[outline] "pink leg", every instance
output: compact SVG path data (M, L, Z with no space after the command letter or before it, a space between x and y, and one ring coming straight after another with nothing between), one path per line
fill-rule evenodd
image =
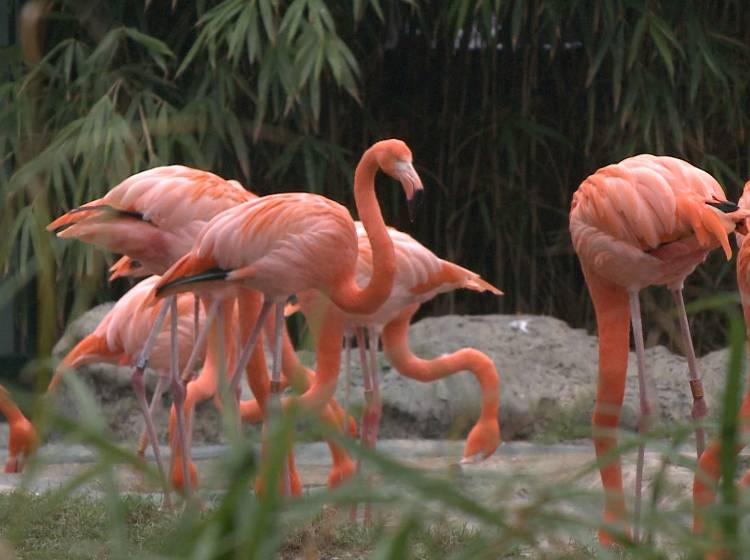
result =
M173 394L173 400L176 411L176 426L179 446L182 451L181 455L182 469L185 494L189 499L191 495L191 481L187 453L187 436L185 428L184 405L186 392L184 384L180 378L179 369L179 349L177 343L177 307L176 296L170 296L171 322L171 383L170 388Z
M242 375L246 368L263 327L263 325L271 309L273 302L264 299L262 306L257 318L256 323L240 355L230 382L230 392L237 393ZM246 318L241 318L241 320L246 320Z
M196 330L195 342L189 358L181 377L184 382L188 381L196 360L202 351L206 341L208 330L218 311L219 302L215 301L210 308L206 318L204 328L199 334ZM160 375L149 407L150 416L152 419L165 387L165 379ZM145 426L139 441L138 454L142 455L145 448L147 435ZM197 305L199 301L196 295L195 301ZM195 327L198 327L197 321ZM160 324L159 330L162 328Z
M198 338L199 334L200 320L200 299L198 295L194 293L194 346L197 346Z
M162 375L158 375L157 383L148 408L150 417L153 418L166 386L166 379ZM139 456L144 457L145 449L150 439L147 431L147 427L144 425L140 438L137 452Z
M181 380L185 382L189 381L193 376L195 363L203 351L205 347L208 336L209 328L217 316L221 302L220 298L213 301L212 302L205 319L203 329L196 333L194 344L187 362L183 370L180 375ZM197 320L194 327L198 328ZM200 301L196 299L195 301Z
M131 375L131 382L145 422L145 430L151 442L152 448L159 473L165 485L164 496L164 506L171 507L171 501L166 483L166 478L158 444L158 440L152 416L145 395L144 372L158 334L161 330L169 308L168 302L164 302L153 325Z
M671 290L678 311L683 347L688 363L689 382L693 398L692 418L699 422L708 414L708 408L704 396L704 392L702 382L698 371L697 362L690 333L689 324L685 308L683 294L683 290L681 288ZM696 448L698 460L705 449L705 430L700 424L696 429Z
M645 363L645 353L639 300L637 292L629 292L632 328L637 357L640 405L639 432L642 435L647 431L650 423L651 409L647 393ZM642 484L645 454L645 443L641 443L639 447L636 473L634 537L635 542L639 542Z
M366 435L368 432L368 416L367 414L372 394L372 382L369 370L365 347L364 332L362 328L356 326L355 331L363 379L364 395L364 399L362 415L359 430L360 441L362 445L366 445ZM358 504L354 503L350 512L350 519L356 522L357 518ZM358 459L356 472L361 472L361 459ZM365 514L367 513L365 507Z
M351 365L351 337L345 334L344 339L345 360L344 373L344 381L345 385L344 396L344 407L345 419L347 419L349 415L350 405L350 395Z
M364 330L361 326L355 329L363 378L364 396L363 410L361 419L360 434L360 440L362 444L369 447L368 443L371 430L371 413L373 393L373 383L367 356L367 352L365 342Z
M285 323L284 312L285 302L277 302L275 305L274 334L273 347L273 360L271 376L270 393L268 408L268 416L271 418L276 418L280 419L282 413L281 400L281 375L282 361L281 357L282 339L282 333ZM282 471L284 495L291 496L291 482L289 470L285 460Z
M370 401L367 405L368 429L363 435L364 443L371 449L375 449L379 430L379 426L382 410L382 404L379 385L380 385L379 374L377 362L377 352L379 336L377 334L374 327L369 326L368 329L368 343L370 359L369 369L371 389L370 397ZM367 502L364 507L364 521L365 525L370 525L372 515L371 508L371 503Z
M379 337L374 327L368 327L368 342L370 357L370 375L372 388L371 413L371 428L368 437L368 447L375 449L379 430L379 425L382 412L382 402L380 392L380 383L379 372L377 362L377 353Z

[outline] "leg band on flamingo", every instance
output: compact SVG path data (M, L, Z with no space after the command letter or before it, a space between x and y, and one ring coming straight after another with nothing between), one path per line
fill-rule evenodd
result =
M688 372L691 391L693 398L693 407L691 413L692 418L700 424L695 429L697 458L700 458L705 448L705 431L700 422L707 416L708 408L704 395L703 385L699 375L698 368L683 297L683 291L680 287L671 290L674 301L677 308L683 348L688 364Z

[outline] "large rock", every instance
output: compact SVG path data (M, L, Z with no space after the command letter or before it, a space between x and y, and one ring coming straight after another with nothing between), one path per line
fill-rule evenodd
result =
M76 372L68 372L67 375L76 375L96 396L105 421L112 435L120 441L135 441L139 436L143 428L142 415L133 391L131 383L132 368L109 364L100 363L80 367ZM93 331L114 304L106 303L93 308L72 322L53 349L53 358L56 364L81 340L89 333ZM194 424L195 441L216 442L220 441L222 428L221 422L213 406L209 402L198 405L197 414L199 420ZM73 396L62 384L55 399L60 412L76 417L78 410ZM165 437L166 427L171 398L166 392L155 412L155 422L161 437ZM148 367L144 375L148 393L156 386L157 374Z
M501 380L500 420L504 439L513 439L544 435L554 438L581 437L588 434L596 387L597 345L595 337L551 317L515 315L489 315L485 316L448 316L424 319L412 325L409 336L411 348L421 358L432 358L468 345L487 353L496 364ZM385 437L460 437L466 433L477 417L480 403L478 385L469 372L460 373L430 384L424 384L399 376L379 353L384 408L381 433ZM141 429L142 421L131 389L129 368L105 365L81 368L78 374L97 394L112 432L119 439L134 439ZM646 350L647 366L659 419L664 422L681 422L689 418L692 401L687 380L687 361L658 346ZM724 349L705 356L700 362L709 404L717 408L725 374L728 352ZM58 359L95 326L110 306L105 305L93 309L73 323L54 349ZM638 409L635 355L631 353L621 426L635 430ZM217 441L221 439L221 424L210 402L198 408L195 426L197 441ZM355 412L362 408L362 386L357 349L353 349L350 382L350 405ZM165 396L157 422L164 426L169 398ZM336 395L340 402L346 401L343 380ZM302 352L303 361L311 362L314 356Z
M543 435L559 438L588 436L595 395L598 354L596 337L552 317L516 315L488 315L484 316L447 316L424 319L412 325L409 336L411 348L419 357L430 358L468 346L484 351L496 364L501 381L500 421L504 439L512 439ZM383 382L384 413L382 431L391 436L443 437L463 433L477 416L479 408L479 388L470 373L461 373L430 384L423 384L401 377L384 362L381 354L380 360ZM674 355L661 345L645 350L650 390L658 423L683 422L690 418L692 400L687 379L687 362L683 357ZM705 356L699 363L709 405L718 411L728 360L728 350L720 350ZM636 430L639 405L635 354L631 351L621 425L627 429ZM361 395L360 370L354 366L351 395ZM343 399L344 389L340 386L338 396Z

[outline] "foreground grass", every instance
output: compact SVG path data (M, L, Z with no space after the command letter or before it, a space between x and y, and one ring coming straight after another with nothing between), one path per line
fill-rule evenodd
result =
M21 559L91 559L108 558L112 556L110 544L113 536L111 520L105 502L81 496L70 496L61 501L53 494L30 495L19 492L0 496L0 533ZM127 548L130 553L158 552L165 535L174 528L175 515L160 510L158 506L144 499L126 496L122 502L126 522Z
M61 501L57 495L50 493L33 495L17 492L0 496L0 533L5 545L20 560L106 559L127 556L138 558L155 558L167 553L174 540L180 519L180 514L165 511L148 499L131 496L123 499L126 540L125 551L114 545L112 523L105 501L83 496L70 496ZM345 521L344 516L329 510L304 527L293 530L284 538L279 555L281 559L306 558L331 558L350 559L368 557L377 552L385 528L382 524L371 528ZM464 525L439 524L416 532L411 537L410 558L423 559L444 557L472 543L476 538L476 533Z

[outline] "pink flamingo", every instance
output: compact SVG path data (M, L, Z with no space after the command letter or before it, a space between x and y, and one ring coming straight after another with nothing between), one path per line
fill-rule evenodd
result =
M696 534L703 532L702 510L714 503L716 499L715 486L720 477L721 439L715 439L700 457L695 475L693 487L693 495L695 514L693 527ZM736 270L738 286L741 298L743 313L748 333L747 343L750 349L750 238L740 233L736 233L739 247ZM740 431L744 436L750 433L750 387L742 401L738 416L738 424ZM750 180L745 185L743 194L738 203L739 208L750 209ZM750 470L748 470L740 481L740 486L746 486L750 481ZM736 446L734 451L737 455L746 445L742 443ZM717 558L722 556L723 552L716 552L711 558Z
M6 388L0 384L0 412L7 418L9 428L8 456L4 469L4 473L18 473L22 471L27 460L36 447L38 441L36 431L31 423L24 415L12 399Z
M722 245L728 259L732 256L727 235L749 214L727 201L719 184L707 173L682 160L665 156L639 155L605 167L585 179L574 194L570 214L570 231L595 308L599 338L599 362L598 387L593 418L593 438L597 456L601 462L600 473L605 492L604 521L608 524L615 524L627 534L620 457L610 457L617 446L616 430L624 393L629 341L628 323L631 319L637 354L641 412L640 431L646 431L651 408L646 394L644 349L638 292L649 285L666 285L671 292L678 309L684 349L687 356L690 382L694 400L693 416L697 421L705 416L707 409L697 368L682 295L684 280L705 258L712 249ZM636 477L636 522L639 516L644 447L640 444ZM696 429L696 444L699 457L703 448L703 429L699 425ZM607 529L600 529L599 538L605 545L614 541ZM637 524L634 538L638 539Z
M154 409L160 399L171 370L171 331L166 325L160 325L158 331L154 331L153 326L158 321L159 310L147 305L152 291L160 277L154 275L137 284L122 297L107 314L92 333L83 338L60 362L48 387L48 393L55 391L67 371L89 364L102 362L117 364L132 363L133 359L144 347L148 339L152 337L149 365L158 373L159 377L150 406L146 403L143 376L134 376L134 386L138 384L135 391L141 407L149 410L149 416L153 417ZM193 317L193 299L184 295L176 299L178 322L176 330L179 360L177 367L182 371L203 354L200 348L190 357L193 348L195 323ZM145 428L149 439L158 453L158 440L154 425L147 423ZM142 455L145 449L145 442L142 435L138 452ZM163 465L157 461L160 474L164 477Z
M500 429L498 421L499 393L499 378L492 360L480 351L467 348L430 360L422 360L411 352L408 345L408 325L421 304L442 293L461 288L491 292L500 296L500 291L469 270L439 258L409 235L389 227L387 231L392 240L396 258L396 270L393 289L388 299L378 310L368 315L342 313L345 330L356 332L364 383L365 399L360 436L363 444L370 448L375 448L382 409L379 374L376 360L377 342L383 334L383 350L396 370L403 375L422 382L430 382L467 369L475 375L482 391L482 407L480 417L468 437L462 464L486 458L494 452L500 442ZM372 274L373 261L371 247L362 223L356 222L358 241L357 280L359 285L366 285ZM328 301L316 290L308 290L299 294L299 305L307 317L313 317ZM370 359L369 365L365 355L364 332L365 328L368 332ZM369 503L365 509L365 522L370 518ZM347 347L347 361L345 372L349 372ZM350 341L346 336L345 345Z
M491 455L499 443L499 428L497 417L499 402L499 378L491 360L479 352L474 351L461 355L461 351L432 360L420 360L409 352L406 337L409 321L420 305L439 294L461 288L503 294L498 289L483 280L475 273L438 257L410 236L393 228L388 228L396 256L396 270L393 289L385 303L373 313L364 316L342 312L345 330L357 332L365 389L365 409L363 413L361 435L363 443L371 447L375 446L380 415L382 406L379 391L379 375L376 367L375 354L380 336L386 326L393 322L383 350L390 355L397 370L403 375L425 382L433 381L465 369L472 371L477 378L483 393L480 419L468 438L463 461L468 462ZM358 285L366 285L372 274L373 264L372 251L364 227L357 221L358 248L357 279ZM299 294L299 304L306 315L312 315L326 300L318 291L309 290ZM364 355L364 329L367 329L370 354L370 365Z
M278 402L281 384L281 333L284 305L290 295L312 288L322 290L343 310L364 314L373 312L386 300L392 288L395 265L393 246L385 227L374 190L374 179L378 168L400 181L412 208L422 190L421 180L414 169L410 149L400 140L385 140L375 144L365 152L355 171L354 189L355 203L373 247L374 273L368 285L362 290L356 282L357 239L353 221L346 208L322 196L309 193L290 193L271 195L232 208L215 217L199 235L191 252L182 258L165 274L157 288L157 296L189 290L210 283L209 289L220 290L238 286L257 290L265 296L257 322L237 363L230 387L236 390L240 373L250 356L271 307L275 305L274 359L270 391L274 402ZM343 331L341 319L332 313L325 313L317 346L317 371L313 383L304 394L294 400L305 408L319 410L333 397L340 364L340 342Z
M220 354L215 350L220 345L225 333L231 332L235 327L236 321L226 321L231 316L234 299L220 299L222 308L223 325L211 318L207 321L209 336L206 364L199 377L188 384L184 407L188 434L188 461L190 456L191 424L195 404L213 397L218 405L218 378ZM263 348L262 338L259 338L246 367L247 379L256 398L250 401L240 401L240 416L244 422L260 422L265 415L270 384ZM283 351L282 368L285 378L306 387L310 384L312 373L301 364L284 328L283 333ZM245 340L260 309L261 299L257 291L239 289L236 295L239 306L246 313L239 325L239 340ZM355 470L355 466L345 451L332 440L327 440L333 459L332 469L329 475L329 487L333 488L351 476ZM302 484L294 464L294 457L291 451L287 460L290 478L290 494L299 495L302 490ZM340 427L344 421L343 414L335 399L331 399L323 415L326 420ZM182 473L175 462L172 474L173 483L177 488L183 485ZM170 418L170 435L174 432L176 414L173 406ZM197 485L197 472L190 462L192 483ZM213 294L201 292L201 298L208 303L212 300ZM271 317L265 324L266 331L275 332ZM183 450L176 444L176 455L180 458ZM263 483L259 481L259 489Z
M112 189L103 197L72 210L54 221L48 227L49 231L67 228L58 232L58 237L73 238L94 244L112 252L123 253L139 263L146 274L161 274L190 248L196 235L206 222L221 211L257 197L243 188L237 181L228 181L211 173L182 166L175 165L155 168L133 175ZM172 298L163 306L152 327L153 336L148 338L136 361L132 378L134 387L145 418L148 433L156 433L146 403L142 376L151 351L151 345L165 318L168 310L172 309L171 326L177 328L176 304ZM180 441L185 443L185 433L182 412L185 390L177 371L178 359L175 355L170 388L178 405L177 427ZM163 472L157 441L151 441L159 469ZM172 344L172 352L176 354L179 349L176 339ZM188 480L188 465L184 463L184 478Z

